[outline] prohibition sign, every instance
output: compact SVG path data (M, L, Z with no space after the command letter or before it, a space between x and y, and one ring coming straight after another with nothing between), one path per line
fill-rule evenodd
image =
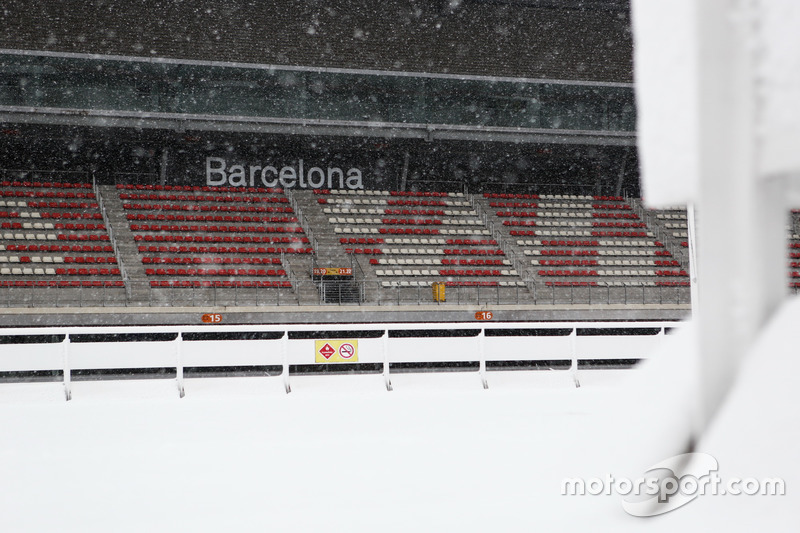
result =
M349 343L343 343L339 348L339 354L342 359L348 359L352 358L355 353L355 349L353 345Z

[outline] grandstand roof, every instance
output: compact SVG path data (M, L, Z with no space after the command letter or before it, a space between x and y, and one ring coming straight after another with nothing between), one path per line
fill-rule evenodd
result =
M278 0L268 3L244 0L221 3L213 0L146 2L112 2L72 0L57 2L32 2L28 0L8 0L0 13L0 48L105 54L183 59L342 68L616 82L632 82L632 45L627 0L588 0L557 2L542 0L465 0L461 2L413 2L409 0L332 0L322 3L305 0Z

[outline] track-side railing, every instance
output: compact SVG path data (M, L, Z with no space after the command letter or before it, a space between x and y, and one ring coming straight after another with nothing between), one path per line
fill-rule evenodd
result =
M507 371L563 370L574 386L579 386L582 369L613 366L626 368L651 355L664 344L667 335L679 322L555 322L409 323L318 324L310 325L214 325L212 320L208 325L172 326L9 328L0 330L4 356L0 361L0 388L9 382L37 380L62 383L65 400L71 400L77 380L116 380L136 378L174 380L176 395L184 397L186 380L213 376L260 377L289 393L295 380L302 380L304 376L324 374L334 381L339 374L362 375L364 380L382 381L387 392L402 384L401 374L459 372L467 385L485 389L504 386L495 377Z

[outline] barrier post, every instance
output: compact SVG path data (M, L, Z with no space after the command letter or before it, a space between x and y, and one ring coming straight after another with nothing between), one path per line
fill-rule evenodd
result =
M67 333L63 342L63 379L66 401L71 401L71 373L69 359L70 335Z
M180 398L185 397L184 380L184 370L182 360L182 333L178 332L176 339L176 381Z
M285 331L283 336L281 338L281 346L282 350L283 362L282 374L284 385L285 391L288 395L291 391L289 370L288 351L288 331Z
M390 367L388 355L388 328L382 336L383 358L383 374L385 386L387 391L392 391L393 389L391 382L390 375Z
M486 372L485 344L485 329L481 329L478 335L479 361L479 372L483 389L489 389L488 384Z
M570 335L570 342L571 364L570 370L575 387L578 388L580 387L580 382L577 374L578 370L577 347L577 328L574 326Z

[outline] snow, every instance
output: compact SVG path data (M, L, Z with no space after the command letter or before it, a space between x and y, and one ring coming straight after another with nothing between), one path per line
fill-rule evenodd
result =
M685 508L654 519L635 518L623 513L619 496L560 496L563 477L603 477L607 473L636 477L649 465L677 452L689 433L685 410L691 408L691 387L681 366L691 363L692 329L688 328L668 337L660 353L636 370L579 370L580 388L574 387L569 370L488 372L490 389L482 389L477 373L392 374L393 392L385 391L381 375L292 377L292 394L283 392L281 377L186 379L186 397L179 399L174 379L73 383L73 400L65 403L61 383L2 384L0 390L0 510L4 531L134 531L151 530L236 531L480 531L589 530L593 531L706 530L709 525L725 524L726 531L750 531L754 511L762 527L783 530L798 517L797 497L702 497ZM785 348L776 361L765 360L746 367L757 379L755 392L744 379L724 412L700 448L718 457L722 466L739 475L798 477L791 443L797 443L797 424L776 433L773 425L796 415L797 395L779 382L797 374L799 364ZM762 435L779 435L784 462L756 453L763 444ZM743 423L755 424L751 438L740 436ZM758 416L766 410L775 410L774 416Z

